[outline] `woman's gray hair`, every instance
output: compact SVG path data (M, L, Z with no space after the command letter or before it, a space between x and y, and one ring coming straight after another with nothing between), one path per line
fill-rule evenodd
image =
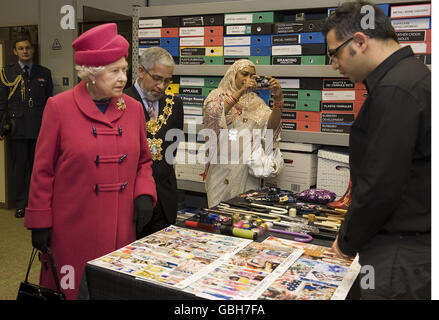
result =
M143 51L140 57L139 61L141 66L143 66L146 70L150 70L154 66L155 62L157 62L166 66L172 67L176 66L174 60L167 50L164 49L160 47L150 47Z
M88 79L90 75L95 75L99 72L104 70L105 66L93 67L86 66L82 65L76 65L75 68L77 70L78 76L80 79L85 81L88 82Z

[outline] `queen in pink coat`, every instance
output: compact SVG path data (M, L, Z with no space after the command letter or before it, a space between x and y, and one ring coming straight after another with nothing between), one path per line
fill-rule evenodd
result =
M118 34L116 25L112 23L96 27L84 33L72 44L76 51L75 60L82 81L72 89L49 99L45 108L41 129L37 143L28 204L25 215L25 227L32 229L33 246L44 252L50 247L53 254L62 289L68 299L76 299L86 262L111 252L134 241L136 228L149 221L157 199L151 167L152 159L147 145L144 114L140 102L122 93L126 82L128 42ZM56 289L47 256L43 254L40 282L43 286Z

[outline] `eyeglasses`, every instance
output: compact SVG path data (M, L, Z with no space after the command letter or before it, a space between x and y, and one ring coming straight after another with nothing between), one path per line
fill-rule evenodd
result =
M151 75L147 69L143 67L143 68L145 71L151 78L153 80L157 83L159 84L162 83L165 85L167 85L171 83L172 82L172 78L169 78L165 79L159 76L155 75Z
M335 57L339 50L345 46L351 41L355 38L353 36L345 41L340 45L336 48L332 50L327 49L327 54L329 58L329 64L332 64L332 61L334 57Z

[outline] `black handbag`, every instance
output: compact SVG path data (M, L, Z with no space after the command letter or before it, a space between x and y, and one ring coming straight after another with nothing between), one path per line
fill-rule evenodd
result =
M39 285L36 285L28 282L28 278L29 274L33 261L35 257L38 252L38 249L33 248L26 275L24 282L21 282L18 292L17 301L56 301L65 300L65 294L61 292L57 273L52 253L49 247L47 252L48 254L56 285L57 290L48 289Z

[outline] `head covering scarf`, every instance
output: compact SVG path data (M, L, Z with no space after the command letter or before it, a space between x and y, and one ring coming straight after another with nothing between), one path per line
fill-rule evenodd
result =
M265 103L255 92L247 92L242 95L234 107L246 110L246 117L256 122L258 127L262 128L268 120L271 112L270 108ZM235 80L237 72L247 67L255 67L254 63L246 59L240 59L235 62L227 71L220 83L217 89L214 90L209 94L204 103L204 108L206 108L211 101L217 99L221 94L225 97L231 95L238 90ZM225 128L222 124L221 127Z

